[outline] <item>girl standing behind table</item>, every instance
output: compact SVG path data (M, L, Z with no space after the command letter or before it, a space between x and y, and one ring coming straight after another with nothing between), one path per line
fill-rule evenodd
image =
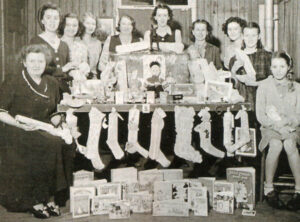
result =
M108 63L109 59L110 53L116 53L116 46L121 45L128 44L141 41L142 39L139 35L137 29L136 31L135 23L134 19L130 16L126 15L123 15L119 20L118 26L116 29L119 33L119 34L111 36L109 36L106 40L104 44L103 49L100 60L99 67L100 70L103 71Z
M57 32L59 26L60 20L60 10L55 4L51 3L45 3L38 11L38 22L43 32L37 36L31 39L30 44L42 44L46 45L49 49L53 58L45 70L46 74L49 74L53 76L58 80L60 88L60 93L66 92L70 92L68 82L73 79L66 73L76 67L74 64L70 62L69 54L69 50L67 44L59 39Z
M157 48L156 42L167 43L173 43L171 44L165 45L161 44L159 45L160 49L161 50L167 52L169 51L180 52L183 50L184 46L182 43L182 39L181 32L179 29L173 30L172 29L170 25L172 23L173 13L169 6L164 4L160 4L155 7L153 12L152 15L152 19L156 27L155 26L154 30L149 30L145 32L144 37L144 41L148 42L152 39L154 49L156 46Z
M225 49L224 62L224 66L227 70L229 68L229 64L230 60L235 54L235 49L240 49L242 48L243 38L242 31L244 27L245 27L247 23L245 20L238 17L231 17L226 20L226 22L222 25L222 29L225 35L227 35L229 39L229 42Z
M187 51L189 55L191 60L199 58L204 58L206 59L208 63L213 62L213 63L217 69L221 69L222 65L220 57L220 52L219 48L207 42L209 41L209 40L212 36L212 27L206 20L202 19L202 20L198 19L192 23L191 37L191 41L194 43L188 47Z
M74 79L78 79L78 80L86 78L85 74L89 74L89 65L87 64L88 60L88 54L87 47L83 43L79 36L83 30L83 26L79 20L78 16L76 14L72 13L67 13L69 14L64 15L59 27L59 33L62 37L61 38L62 41L66 42L69 48L70 60L77 66L75 70L70 72L70 74ZM83 76L74 75L76 74L76 73L80 75L81 73ZM81 72L75 72L79 70ZM84 69L85 67L85 70L81 70Z
M259 145L259 149L262 151L265 147L269 145L269 149L266 159L266 164L265 168L266 180L264 186L264 193L266 196L268 204L273 207L279 209L286 208L290 210L296 211L300 209L300 158L297 143L299 143L300 107L300 85L296 82L292 80L291 70L292 66L292 60L288 54L284 52L275 52L272 57L271 68L272 74L266 79L261 82L257 90L256 111L256 115L258 120L261 124L262 139ZM290 168L295 179L295 195L288 201L286 206L283 201L279 199L277 190L274 190L273 184L273 180L278 164L279 157L283 147L287 155Z
M88 64L89 62L92 78L97 79L98 77L98 65L102 48L101 42L96 38L95 33L96 28L97 24L97 17L92 14L93 13L87 12L86 12L83 17L82 23L83 21L84 30L81 36L81 38L83 42L86 46L88 50Z
M242 30L243 35L243 39L242 54L243 52L249 57L250 62L248 62L238 55L237 54L230 59L229 68L233 76L236 80L236 86L240 94L244 97L246 102L250 102L253 106L255 103L256 87L258 86L258 82L267 78L270 73L271 56L271 52L269 52L264 49L260 39L260 28L258 24L254 22L249 22ZM254 72L249 73L246 67L250 67L251 70L254 70Z

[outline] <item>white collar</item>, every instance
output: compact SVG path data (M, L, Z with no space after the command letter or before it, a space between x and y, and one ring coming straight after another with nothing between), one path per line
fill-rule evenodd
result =
M159 34L162 34L166 35L167 34L172 35L172 31L170 27L170 26L165 27L167 28L161 29L157 28L156 33L160 35L161 36L163 36Z

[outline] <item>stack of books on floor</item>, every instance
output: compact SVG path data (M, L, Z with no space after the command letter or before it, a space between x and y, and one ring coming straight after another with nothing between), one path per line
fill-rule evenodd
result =
M147 213L156 216L173 216L188 217L191 211L194 216L208 216L210 208L217 213L233 214L235 208L240 208L253 211L255 206L255 169L250 167L232 168L227 168L227 180L217 180L212 177L203 177L192 179L183 179L183 169L157 169L138 171L133 167L111 169L111 181L109 182L105 179L95 181L93 172L81 171L74 173L74 181L73 185L70 189L70 210L74 218L91 216L92 215L108 215L110 219L116 219L129 218L132 213Z

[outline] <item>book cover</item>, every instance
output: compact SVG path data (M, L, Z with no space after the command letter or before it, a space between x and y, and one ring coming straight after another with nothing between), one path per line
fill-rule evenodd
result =
M208 201L207 197L196 197L198 198L194 198L194 209L193 209L195 217L196 216L208 216Z
M140 190L143 191L148 191L153 194L154 190L154 182L157 181L163 181L163 173L157 170L158 169L152 169L154 170L149 170L139 171L138 173L138 177L140 185Z
M256 131L254 128L250 128L249 130L250 136L250 141L245 145L241 148L236 151L235 154L241 156L255 157L257 154L256 137ZM241 129L240 127L236 127L235 130L235 141L237 141L240 139L240 135Z
M172 198L172 183L169 181L156 181L154 184L154 201L160 201L171 200Z
M95 195L96 191L95 187L70 187L70 212L72 212L74 207L73 204L74 206L74 199L77 195L78 196L88 195L91 200Z
M83 182L88 181L93 181L94 179L94 172L92 172L84 170L79 170L81 171L74 172L73 175L73 186L75 186L79 185Z
M207 196L207 188L205 187L189 187L188 190L188 200L189 206L191 210L195 210L195 198L206 198L206 201L208 201Z
M126 199L126 195L129 193L135 193L140 191L140 186L139 182L123 182L122 181L121 186L122 199Z
M255 206L255 169L252 167L237 167L235 168L227 168L226 171L227 181L234 183L234 195L236 202L236 207L239 208L253 210Z
M111 169L111 182L137 182L137 169L134 167L127 167L123 168Z
M233 214L234 210L234 184L230 182L224 181L216 181L214 182L213 201L213 208L216 212L229 214Z
M179 180L183 179L183 170L181 169L159 169L158 171L163 173L163 180L166 181L175 180Z
M121 184L119 183L107 183L103 184L100 184L97 189L98 193L98 196L117 196L120 201L121 199Z
M212 207L213 207L213 190L215 179L216 181L215 177L199 177L198 179L202 184L204 186L207 188L208 194L209 206Z
M109 219L125 219L130 217L130 203L127 201L119 201L111 204L111 207L109 213Z
M89 195L78 195L73 197L73 203L72 208L73 206L72 213L72 217L75 218L85 217L90 216L90 199Z
M130 208L133 213L149 213L153 210L152 209L153 196L146 191L142 192L136 193L128 193L126 197L126 200L130 202Z
M109 195L107 196L95 196L92 200L92 211L93 215L100 215L109 214L109 213L111 206L112 203L119 201L118 197L114 195L109 196Z
M172 181L172 199L178 200L186 202L188 202L188 189L190 185L190 181L185 179L184 180Z
M188 203L183 202L176 200L170 200L168 201L154 201L153 204L153 216L171 216L188 217L189 215L189 210Z

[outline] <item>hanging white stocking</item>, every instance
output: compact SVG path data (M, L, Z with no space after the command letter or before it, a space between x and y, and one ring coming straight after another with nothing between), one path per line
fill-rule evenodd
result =
M117 113L115 108L112 108L112 112L109 115L108 135L107 141L106 142L111 150L113 154L116 159L121 159L124 155L124 153L120 146L118 142L118 118L122 119L123 121L123 118Z
M92 163L94 168L100 170L104 168L105 166L101 160L99 153L99 141L101 133L102 123L105 117L105 114L104 114L96 108L92 107L89 113L90 124L89 129L89 133L87 143L87 150L86 157L91 160Z
M152 160L156 160L158 162L164 167L168 167L170 164L170 162L165 156L161 150L160 146L161 142L161 136L162 130L164 127L164 122L163 118L167 117L166 116L166 113L160 108L156 108L153 113L152 119L151 122L151 135L149 152L149 156Z
M214 147L211 143L211 126L209 108L205 107L207 108L202 109L198 114L198 116L202 119L202 123L197 125L194 129L194 130L198 132L200 136L200 147L206 152L216 157L220 158L224 158L225 154L225 153L221 151Z
M140 153L143 157L148 158L148 151L141 146L138 142L138 136L140 112L141 111L137 109L135 105L134 107L133 107L129 110L128 127L128 142L126 143L126 147L125 149L127 152L132 154L136 152Z
M193 146L191 145L192 143L192 132L195 112L193 107L188 107L190 108L184 107L176 106L174 110L175 110L175 118L176 134L176 138L174 150L175 154L181 158L185 159L189 161L200 163L202 162L202 156L199 151L195 150Z
M234 117L232 113L231 113L229 108L227 108L227 113L226 111L223 117L223 143L227 151L227 156L233 156L235 155L229 152L228 152L233 143L233 138L232 131L234 127Z
M235 119L240 119L241 124L241 128L239 134L239 136L237 140L232 146L230 146L229 152L233 153L237 150L239 149L243 150L247 145L247 144L250 140L250 133L249 126L248 115L246 110L244 106L243 106L241 110L239 110L239 111L235 117Z

